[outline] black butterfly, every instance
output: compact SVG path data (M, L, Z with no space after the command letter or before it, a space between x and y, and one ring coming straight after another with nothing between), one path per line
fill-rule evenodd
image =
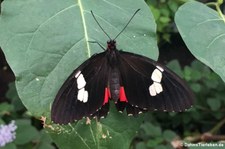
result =
M83 63L77 68L73 72L64 83L58 92L52 106L51 115L52 120L56 123L62 124L66 124L73 121L82 119L84 117L92 117L96 116L97 118L104 117L108 114L109 108L109 100L113 100L118 111L123 112L125 109L128 115L136 115L143 112L156 110L163 111L173 111L180 112L192 106L194 96L192 92L181 78L164 66L146 57L128 52L117 50L115 40L118 36L126 27L139 10L137 10L122 31L118 34L114 40L111 39L99 24L92 12L94 18L102 30L110 39L107 43L107 48L104 52L94 55Z

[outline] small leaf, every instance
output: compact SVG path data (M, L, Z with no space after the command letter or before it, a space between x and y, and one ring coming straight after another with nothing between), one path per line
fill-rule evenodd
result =
M17 129L16 130L16 135L15 144L20 145L22 145L34 140L34 139L38 137L38 132L35 127L32 126L30 121L29 120L21 119L20 120L16 120Z
M143 124L142 124L140 128L144 130L145 131L147 135L154 136L155 137L156 136L160 136L162 133L161 128L157 126L155 126L152 124L148 122L147 122Z
M179 31L184 41L191 52L196 58L208 66L212 69L225 81L225 52L224 48L225 40L225 20L214 10L201 3L195 1L191 1L186 3L180 7L176 13L175 17L175 21Z
M193 78L191 76L192 72L191 68L187 66L184 67L184 73L183 71L184 75L184 79L188 81L189 81Z
M176 12L179 6L177 1L173 1L171 0L168 2L168 6L170 9L171 10L174 12Z
M170 130L166 130L163 132L163 136L166 141L171 142L176 136L177 138L177 134L174 132Z
M155 149L173 149L173 147L172 146L164 145L160 145L154 148Z
M7 144L3 147L0 148L2 149L17 149L16 145L13 143L9 143Z
M202 87L199 83L192 83L190 86L193 91L197 93L201 91Z
M52 140L48 133L45 132L45 130L42 130L40 133L41 136L40 137L39 143L37 149L54 149L55 148L52 144Z
M161 137L157 137L150 139L149 140L147 143L147 147L154 148L163 142L163 138L160 136Z
M5 124L5 123L0 117L0 125Z
M167 67L171 69L177 74L181 77L183 78L183 73L180 65L178 61L179 60L174 60L170 61L167 65Z
M171 21L169 17L160 16L162 17L159 18L159 21L163 23L167 23Z
M0 104L0 115L9 114L10 112L11 110L12 112L13 106L5 102L1 103Z
M213 98L208 98L207 101L208 104L212 110L212 111L216 111L220 109L219 108L221 107L221 101L219 99Z
M139 142L138 144L137 142L135 149L147 149L147 148L144 142Z

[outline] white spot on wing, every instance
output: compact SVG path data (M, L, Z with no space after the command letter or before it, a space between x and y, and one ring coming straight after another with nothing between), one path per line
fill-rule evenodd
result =
M85 103L88 101L88 92L83 88L79 90L78 91L77 99L82 102Z
M149 92L151 96L155 96L163 91L162 85L160 83L156 82L154 82L149 88Z
M151 96L156 96L156 92L154 86L154 84L152 84L149 88L149 92Z
M75 78L76 78L80 75L81 71L79 71L75 74Z
M162 73L164 70L162 67L158 66L156 66Z
M79 90L78 91L77 99L82 102L83 100L85 89L83 88Z
M155 96L163 91L162 84L161 86L162 76L162 72L165 70L161 67L159 66L155 66L157 67L152 73L151 78L153 82L153 84L149 86L149 92L151 96Z
M88 92L86 90L83 95L83 101L85 104L88 100Z
M82 73L81 75L81 71L79 71L75 74L75 78L77 78L77 86L78 90L77 99L78 100L84 103L86 103L88 100L88 91L85 90L85 88L86 82L84 77Z
M151 79L155 82L159 82L160 84L162 77L162 72L158 70L160 69L155 69L152 74L151 77Z
M162 87L160 83L155 82L153 83L156 93L158 94L163 91Z
M83 74L80 74L77 79L77 88L79 89L83 88L86 84L86 82L83 76Z

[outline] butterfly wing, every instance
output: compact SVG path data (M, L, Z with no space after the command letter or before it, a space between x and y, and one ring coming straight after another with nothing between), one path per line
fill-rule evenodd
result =
M193 102L194 96L193 94L184 81L181 79L174 73L167 68L150 59L146 57L131 53L127 52L119 51L120 63L119 69L121 74L121 82L124 87L126 97L128 101L128 105L130 106L136 107L132 114L136 115L137 108L150 111L156 110L163 111L183 111L191 106Z
M103 104L104 98L105 88L107 84L107 74L108 70L106 57L104 52L93 56L78 67L68 78L64 83L58 92L53 103L51 113L51 118L55 123L64 124L71 122L75 120L79 120L84 117L89 117L91 114L96 113L96 110L100 110ZM104 113L107 113L107 105L103 108Z

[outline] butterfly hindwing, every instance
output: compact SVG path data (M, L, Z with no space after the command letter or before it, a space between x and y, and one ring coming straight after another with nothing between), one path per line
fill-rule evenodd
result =
M129 104L142 109L150 111L156 110L163 111L183 111L191 106L194 98L193 94L187 86L184 81L183 81L174 73L167 68L150 59L146 57L131 53L127 52L119 51L120 63L119 69L121 74L121 82L124 87L127 99Z
M62 86L59 91L53 103L51 112L52 118L55 123L64 124L78 120L84 117L88 117L92 114L96 113L96 110L100 109L103 103L104 99L104 90L107 82L108 70L105 54L104 52L93 56L78 67L68 78Z

